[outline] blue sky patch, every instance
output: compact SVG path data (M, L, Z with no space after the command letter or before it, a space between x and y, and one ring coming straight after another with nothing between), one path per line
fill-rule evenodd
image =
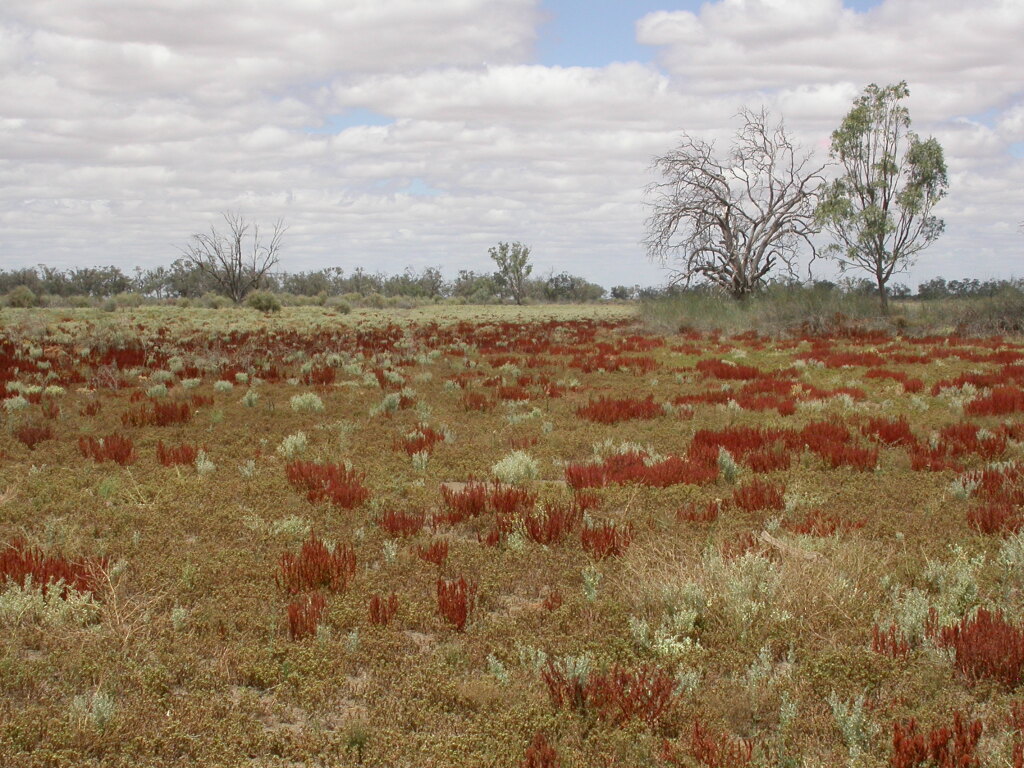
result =
M413 179L409 186L403 191L407 194L418 196L436 196L441 194L440 190L431 187L419 177Z
M356 126L381 126L390 125L396 122L394 118L360 107L347 109L341 113L326 115L322 125L314 127L306 127L306 133L313 134L337 134L348 128Z
M656 48L637 44L634 25L644 15L661 10L667 11L686 10L697 13L706 0L581 0L543 0L542 9L546 15L546 20L540 27L536 47L538 63L550 66L583 66L600 67L616 61L653 62L657 52ZM881 0L844 0L844 6L864 12L880 4Z

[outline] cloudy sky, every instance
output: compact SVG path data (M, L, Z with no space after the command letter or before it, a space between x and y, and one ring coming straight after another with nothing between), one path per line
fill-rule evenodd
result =
M487 248L502 239L531 244L536 273L570 271L605 285L662 283L665 274L644 258L643 186L652 180L649 161L678 142L682 130L728 143L739 107L766 105L824 159L830 134L867 83L910 82L913 128L941 140L950 172L950 193L938 209L948 229L903 282L943 277L1024 275L1024 0L526 0L4 0L0 6L0 257L2 266L153 266L172 261L187 237L233 209L265 223L282 216L288 225L282 266L291 271L333 266L388 271L439 265L451 277L460 269L490 270Z

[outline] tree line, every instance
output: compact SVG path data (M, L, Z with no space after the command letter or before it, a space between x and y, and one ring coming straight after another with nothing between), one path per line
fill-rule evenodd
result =
M354 302L372 303L382 298L401 298L422 301L452 300L484 304L515 300L514 289L521 301L542 302L588 302L605 298L606 290L601 286L565 272L534 278L527 277L513 286L503 283L499 272L461 270L451 279L445 277L440 268L432 266L416 270L410 267L398 274L372 273L358 267L349 272L337 267L295 272L265 272L256 288L273 293L312 298L345 297ZM89 267L60 270L44 265L19 269L0 270L0 295L8 295L8 303L32 306L51 296L67 304L74 298L82 303L125 295L155 300L198 299L212 295L226 295L215 278L184 257L168 265L126 273L116 266ZM20 291L20 298L11 294Z

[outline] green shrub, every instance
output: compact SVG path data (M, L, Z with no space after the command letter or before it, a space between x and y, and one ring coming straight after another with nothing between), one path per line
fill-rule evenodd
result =
M224 296L210 292L203 294L200 300L203 306L212 309L222 309L231 306L232 304L231 300Z
M141 306L143 302L143 298L140 294L132 292L123 292L116 294L113 298L113 300L118 307L131 307L133 308Z
M17 308L27 308L37 306L38 302L36 294L26 286L22 285L16 287L7 293L5 299L7 306Z
M341 314L349 314L352 310L352 306L350 302L340 297L331 297L325 301L325 306Z
M293 411L298 412L308 412L312 413L323 412L325 409L325 405L319 396L311 392L295 395L290 398L290 404Z
M503 483L512 484L518 484L537 478L539 474L539 467L537 461L526 452L518 450L511 453L493 465L492 470L493 475Z
M274 294L264 291L258 291L250 294L246 301L248 306L266 314L279 312L282 306L280 301Z

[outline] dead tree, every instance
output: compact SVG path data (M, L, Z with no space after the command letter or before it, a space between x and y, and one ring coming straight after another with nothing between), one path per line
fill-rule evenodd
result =
M277 264L283 236L286 229L280 219L275 223L269 240L264 241L258 224L247 222L239 213L224 212L223 217L227 226L227 232L220 232L212 225L209 233L198 233L193 235L185 247L180 249L188 263L213 280L223 294L237 303L242 301L249 292L259 287L267 273Z
M725 160L716 158L713 145L685 133L679 146L654 160L653 168L662 178L647 187L647 204L652 208L644 244L650 257L672 271L672 283L690 285L694 280L712 283L740 300L755 291L776 266L783 266L794 276L798 248L803 244L816 254L812 237L818 230L814 217L818 189L823 181L824 166L813 163L811 155L802 153L787 136L782 123L769 128L767 111L742 110L739 115L744 121Z

